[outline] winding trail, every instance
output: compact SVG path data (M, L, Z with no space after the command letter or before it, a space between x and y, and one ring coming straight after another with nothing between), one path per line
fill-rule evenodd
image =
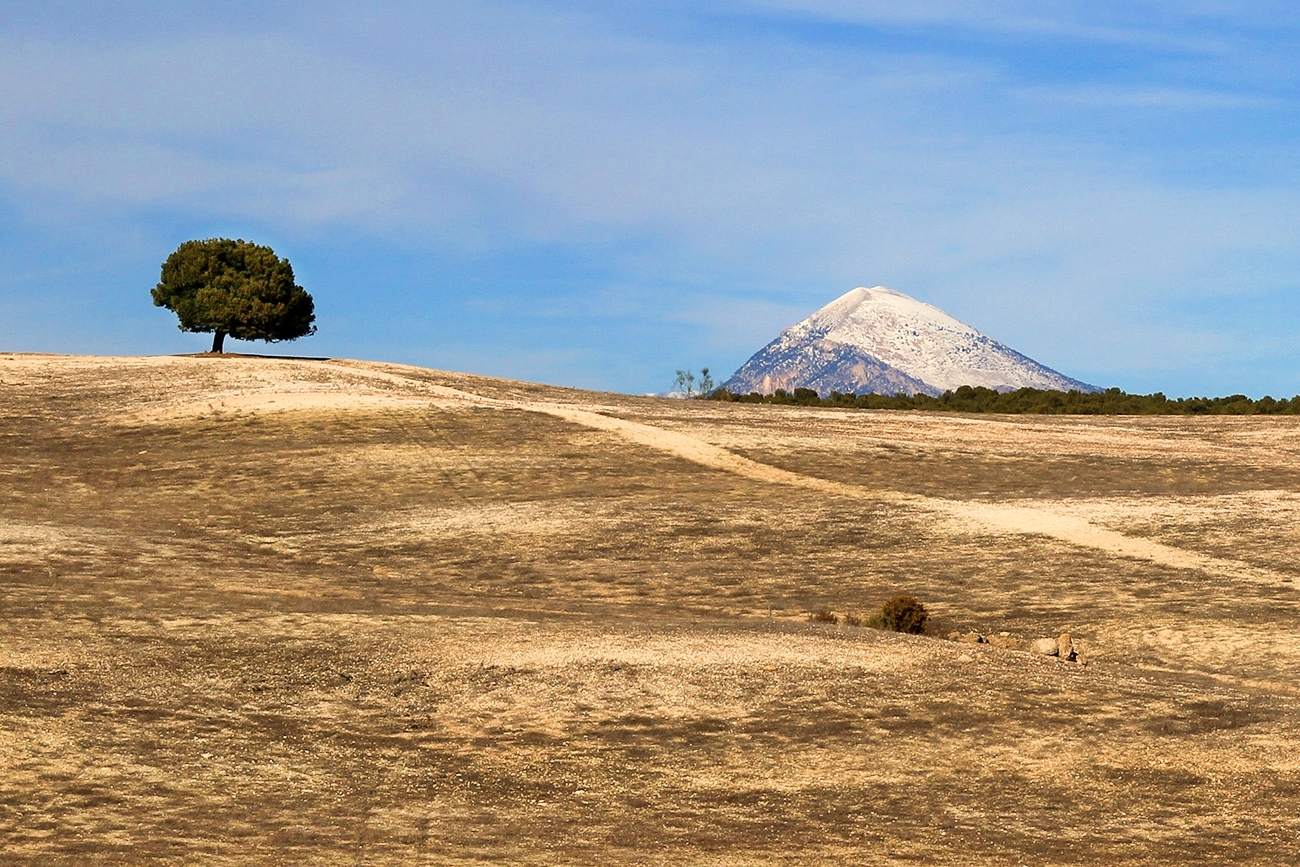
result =
M1084 519L1043 508L957 501L891 491L883 491L800 474L754 461L692 436L561 404L521 403L514 407L544 413L591 428L612 432L630 441L675 455L706 467L726 471L757 481L794 486L833 494L903 504L938 515L954 530L1001 535L1042 535L1082 547L1180 569L1196 570L1270 584L1290 583L1290 577L1274 571L1239 562L1196 553L1102 528Z
M1292 577L1270 569L1189 551L1100 527L1087 520L1046 507L962 501L876 489L805 475L755 461L691 435L586 409L569 403L493 398L426 381L414 367L411 375L403 375L404 366L339 360L329 363L343 373L384 385L378 392L303 390L276 390L219 394L200 402L155 408L134 415L137 421L154 421L214 411L381 408L424 405L475 406L542 413L592 429L610 432L628 441L691 461L696 464L761 482L819 491L833 495L894 503L931 514L952 531L993 535L1037 535L1122 557L1138 559L1177 569L1199 570L1233 580L1276 585L1292 583ZM286 364L310 369L299 361Z

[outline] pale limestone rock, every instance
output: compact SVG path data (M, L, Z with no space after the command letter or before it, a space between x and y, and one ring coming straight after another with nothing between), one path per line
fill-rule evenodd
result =
M1057 656L1059 653L1059 643L1057 639L1047 638L1034 639L1029 648L1035 653L1050 656Z

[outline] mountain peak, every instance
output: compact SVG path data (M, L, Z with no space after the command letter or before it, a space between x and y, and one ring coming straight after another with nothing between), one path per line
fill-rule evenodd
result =
M896 290L881 286L870 287L858 287L851 290L813 313L806 321L833 326L852 320L870 321L884 317L911 319L941 323L947 327L975 332L941 310Z
M1046 389L1096 391L1095 387L1057 373L946 314L942 310L885 286L854 288L786 330L752 358L723 385L732 391L770 393L777 388L807 387L826 393L833 390L848 393L923 393L935 395L962 385L982 386L1005 392L1023 387Z

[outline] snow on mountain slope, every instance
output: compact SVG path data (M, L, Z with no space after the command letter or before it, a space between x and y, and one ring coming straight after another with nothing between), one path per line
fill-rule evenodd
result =
M848 393L923 393L935 395L962 385L982 386L1005 392L1023 387L1043 389L1097 391L1096 387L1059 374L957 320L937 308L890 289L881 287L855 288L788 329L741 367L724 385L729 391L770 393L777 388L811 387L824 395L833 390Z

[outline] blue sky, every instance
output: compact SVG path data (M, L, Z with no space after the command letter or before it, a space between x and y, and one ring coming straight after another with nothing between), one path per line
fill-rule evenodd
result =
M243 237L274 246L317 300L319 334L270 351L386 360L633 393L667 389L682 366L728 374L781 330L854 286L884 284L933 304L1057 370L1100 385L1173 394L1300 393L1300 6L1282 2L874 2L773 0L672 2L274 3L52 3L0 2L0 350L148 354L205 350L208 338L177 331L174 317L148 301L162 260L186 238ZM265 352L265 344L231 343L227 349Z

